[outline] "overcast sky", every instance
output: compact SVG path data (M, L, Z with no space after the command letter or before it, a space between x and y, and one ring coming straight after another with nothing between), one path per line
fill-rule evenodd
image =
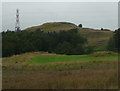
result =
M99 29L103 27L109 29L114 30L118 28L118 3L116 2L83 2L44 2L40 2L36 3L30 2L32 3L25 2L21 3L19 2L15 3L9 2L11 3L2 3L2 20L3 28L2 30L4 31L8 29L15 31L15 20L16 16L15 16L17 7L20 11L20 25L21 29L24 29L33 26L40 25L47 22L69 22L73 23L77 25L79 24L83 24L83 27L91 28L95 28Z

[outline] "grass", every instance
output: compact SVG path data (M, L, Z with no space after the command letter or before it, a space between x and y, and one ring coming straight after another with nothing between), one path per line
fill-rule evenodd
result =
M3 66L5 66L3 69L3 77L2 82L3 89L116 89L118 88L117 79L117 71L118 73L117 66L117 60L118 56L116 54L108 52L102 52L103 55L98 56L99 53L100 55L100 52L91 55L61 55L51 54L44 52L34 52L32 53L27 53L10 57L6 58L3 58ZM98 55L96 56L95 54L96 54Z
M72 69L74 70L68 69L70 70L54 71L56 70L49 71L31 70L27 71L23 70L25 71L15 70L3 71L3 89L116 89L118 88L117 83L117 74L116 67L111 67L107 65L103 66L99 66L99 65L95 67L91 67L88 69L82 68L84 69Z
M96 50L106 50L107 46L107 43L109 40L113 35L113 31L102 31L88 28L82 28L81 31L79 31L81 35L88 39L88 44L95 47Z
M26 30L30 31L34 31L38 29L39 29L46 32L51 32L56 31L57 32L63 30L67 31L68 30L76 28L80 28L74 24L67 22L48 22L50 23L46 23L39 26L35 26L25 29Z
M107 50L108 43L103 43L105 44L99 44L99 46L97 46L96 45L95 50L99 51L100 50Z
M51 55L47 56L38 56L33 59L30 61L28 62L31 64L38 64L38 63L42 64L46 63L59 62L66 62L75 61L73 62L78 61L88 61L99 60L103 59L102 60L106 59L110 60L109 59L115 60L113 59L117 59L117 55L111 55L100 57L96 57L88 55Z

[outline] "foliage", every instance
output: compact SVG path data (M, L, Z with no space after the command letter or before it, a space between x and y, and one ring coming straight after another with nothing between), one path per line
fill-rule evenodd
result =
M64 62L56 63L38 64L29 64L22 66L20 66L24 64L18 65L15 64L11 66L11 62L9 67L8 65L8 68L4 69L3 76L3 89L62 89L87 89L117 89L118 87L117 81L118 81L117 77L118 73L117 68L117 59L108 60L111 59L108 57L109 59L103 60L101 56L101 60L103 61L95 60L97 61L85 61L75 62L77 61L71 62ZM18 61L22 58L17 58L18 60ZM74 56L78 56L80 55L76 55ZM15 56L13 57L17 57L19 56ZM14 61L12 60L11 60L12 62ZM65 56L67 56L66 54ZM27 58L29 58L28 56ZM28 63L28 60L27 61Z
M120 34L120 28L117 30L115 30L113 37L110 38L108 46L108 50L113 51L120 52L120 41L119 43L120 39L120 36L119 38Z
M3 47L3 57L5 57L10 56L27 52L40 51L44 51L52 53L65 54L72 55L77 54L84 54L86 53L85 46L87 43L87 39L83 38L79 33L78 35L78 30L76 29L72 29L68 31L52 32L44 32L40 30L34 31L18 31L16 32L12 31L2 32ZM87 53L89 53L88 51ZM91 49L92 51L92 48Z
M104 30L102 27L101 30Z
M101 57L95 57L88 55L70 55L72 56L66 55L62 55L50 54L46 52L29 52L31 53L26 53L18 55L15 55L11 57L7 57L3 58L3 65L2 63L3 69L3 89L61 89L59 88L66 89L92 89L117 89L118 87L117 81L118 81L117 77L118 73L117 68L118 63L117 60L118 60L117 55L108 55ZM18 63L15 62L17 61Z
M82 28L82 24L77 25Z

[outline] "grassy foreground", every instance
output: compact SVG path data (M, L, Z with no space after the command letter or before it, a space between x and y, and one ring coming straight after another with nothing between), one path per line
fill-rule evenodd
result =
M70 55L72 56L64 55L60 55L45 53L41 53L38 52L34 53L27 53L10 57L8 58L3 58L3 89L114 89L118 88L117 79L117 55L109 54L111 55L95 55L98 53L96 53L92 55Z

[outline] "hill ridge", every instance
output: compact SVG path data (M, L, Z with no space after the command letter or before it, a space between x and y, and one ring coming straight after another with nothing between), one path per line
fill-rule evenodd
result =
M104 50L106 47L109 40L112 36L113 35L113 31L107 29L103 30L96 29L90 28L81 28L74 24L69 22L48 22L41 25L37 26L35 26L31 27L24 30L30 31L34 31L39 30L46 32L51 32L55 31L58 32L62 30L65 31L67 31L71 29L78 29L78 31L82 36L87 38L88 40L88 44L90 44L92 46L96 47L97 50L102 49Z

